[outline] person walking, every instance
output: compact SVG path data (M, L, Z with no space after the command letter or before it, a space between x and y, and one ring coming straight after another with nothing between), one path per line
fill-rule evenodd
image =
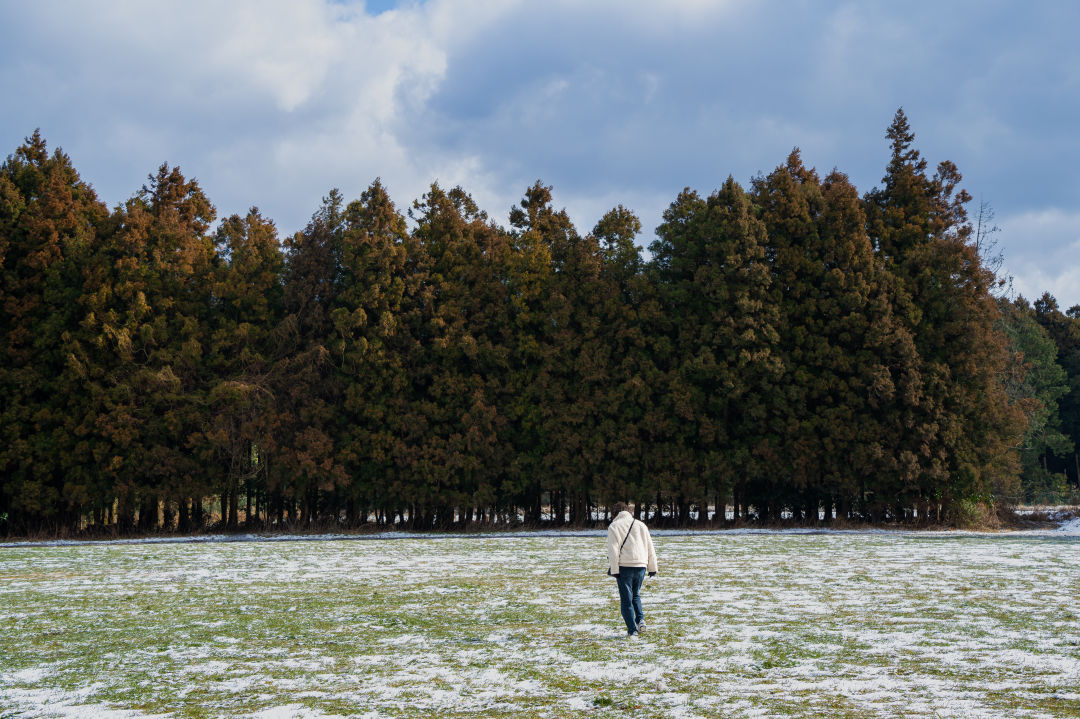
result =
M657 574L657 559L649 530L645 523L632 516L626 503L618 502L612 507L616 515L608 527L607 545L609 564L608 573L616 578L619 592L621 613L626 624L628 637L636 636L645 629L645 621L639 592L646 573L651 577Z

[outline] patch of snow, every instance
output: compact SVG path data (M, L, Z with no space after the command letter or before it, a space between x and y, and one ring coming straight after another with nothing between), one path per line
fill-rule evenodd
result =
M209 535L97 540L55 540L0 542L0 548L22 548L45 547L199 544L360 541L411 540L433 541L466 539L485 540L554 538L582 538L606 536L606 529L510 530L503 532L454 533L433 533L387 532L368 534L317 534L311 535L267 534ZM811 536L826 535L849 536L855 535L916 536L1006 536L1018 534L1036 536L1053 533L1080 534L1080 518L1069 512L1062 515L1062 526L1057 530L1024 530L993 532L983 532L967 530L921 530L901 528L880 528L834 529L826 527L705 529L651 529L653 537L732 536ZM187 576L197 577L200 570L192 568Z
M22 670L6 675L7 680L12 683L35 684L39 682L47 676L51 671L46 668L36 667Z
M329 715L318 712L298 704L290 704L266 709L249 716L253 719L343 719L338 715ZM371 712L361 715L362 719L374 719L379 715L375 712Z
M1059 526L1057 533L1069 535L1080 535L1080 517L1075 517L1067 521L1066 521Z
M100 704L86 703L89 694L94 693L87 688L74 692L51 689L34 689L0 688L0 707L11 707L16 713L3 715L19 719L111 719L171 719L168 715L149 715L138 711L123 709L116 709Z

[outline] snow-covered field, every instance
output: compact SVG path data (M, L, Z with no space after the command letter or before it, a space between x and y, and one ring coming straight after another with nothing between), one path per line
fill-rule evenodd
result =
M142 719L149 717L251 717L259 719L350 717L1077 717L1080 711L1080 525L1061 531L1028 533L780 532L654 533L662 571L643 591L649 632L638 640L624 640L614 583L606 574L601 533L422 538L379 541L281 541L89 544L0 547L0 719L39 717Z

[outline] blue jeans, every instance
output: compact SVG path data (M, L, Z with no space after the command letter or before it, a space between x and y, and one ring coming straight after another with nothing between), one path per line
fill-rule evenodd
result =
M646 574L646 567L629 567L619 566L619 573L616 577L620 596L621 613L630 634L637 632L637 625L644 621L644 618L639 591Z

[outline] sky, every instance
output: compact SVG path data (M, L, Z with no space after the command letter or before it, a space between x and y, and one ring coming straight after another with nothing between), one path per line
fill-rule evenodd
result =
M769 173L797 146L806 164L823 172L841 169L863 193L880 184L889 153L884 131L902 106L930 167L945 159L958 164L970 195L993 210L997 241L1016 292L1032 300L1049 290L1064 308L1080 303L1080 48L1080 4L1071 0L855 2L776 0L229 0L71 2L0 0L0 157L10 154L38 127L52 148L61 147L104 202L112 206L132 196L164 161L198 180L222 217L256 206L286 235L301 229L332 187L353 199L380 177L401 210L435 183L462 186L501 224L529 184L542 179L583 233L618 203L636 211L646 228L637 241L647 248L664 210L686 186L708 195L730 175L745 186L759 173Z

